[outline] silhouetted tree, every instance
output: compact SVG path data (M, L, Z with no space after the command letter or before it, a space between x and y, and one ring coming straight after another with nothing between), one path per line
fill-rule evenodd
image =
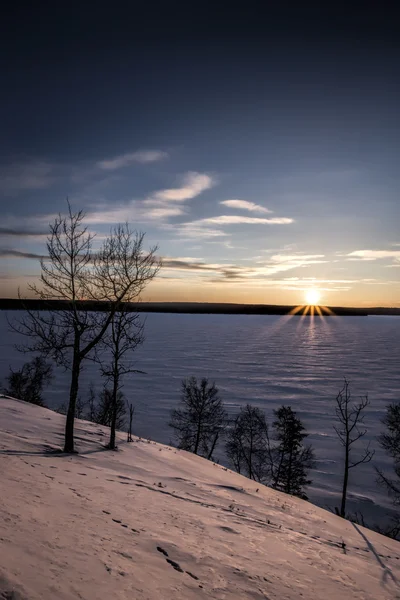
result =
M381 469L376 468L378 475L378 482L385 487L395 506L400 506L400 403L393 403L387 407L385 416L382 421L386 429L379 437L379 443L383 449L393 461L393 466L394 476L386 474ZM395 539L400 538L400 513L392 521L391 525L387 529L386 534Z
M86 417L85 417L88 421L95 422L96 415L97 409L96 395L93 383L91 382L89 387L87 403L87 410Z
M230 462L238 473L243 474L251 479L261 482L270 476L270 461L268 428L264 412L258 408L248 404L241 408L240 412L234 420L231 426L227 431L226 453Z
M8 386L4 390L5 394L24 401L44 407L46 406L43 400L42 395L43 388L50 383L52 376L52 366L46 362L42 356L38 356L23 365L21 369L14 372L10 366L10 373L6 379Z
M312 482L308 477L308 471L314 466L314 452L311 446L304 446L304 440L308 435L305 431L304 426L290 406L284 406L274 411L275 419L273 423L274 439L277 443L271 450L271 483L272 487L279 490L302 498L307 499L304 488Z
M132 434L132 426L134 411L134 405L131 403L127 402L127 406L129 414L129 419L127 437L127 442L131 442L133 441Z
M147 252L142 251L144 234L130 230L128 225L116 227L97 252L93 251L93 236L83 224L84 212L73 213L68 202L68 216L59 215L50 227L50 234L47 241L47 257L41 261L40 286L30 286L30 290L46 305L46 300L63 300L66 304L59 310L36 311L26 308L27 316L11 324L13 329L33 340L19 349L25 351L34 351L53 358L56 363L71 371L69 401L65 429L64 452L74 452L74 423L79 387L79 379L84 360L88 358L101 340L123 302L131 302L138 298L145 285L155 276L161 265L155 255L156 247ZM79 300L107 301L106 310L94 312L80 309Z
M182 394L179 408L172 411L169 426L173 428L179 448L198 454L206 458L211 459L220 437L226 425L227 414L215 383L209 384L208 379L204 378L198 383L194 376L182 381Z
M116 429L121 429L124 425L125 421L126 409L125 399L123 393L120 391L117 392L117 397L116 408L115 408L112 389L104 388L100 394L96 413L94 421L99 424L104 426L111 427L114 418Z
M144 340L143 330L145 325L140 321L138 313L128 312L123 309L119 309L114 315L109 328L104 337L101 344L109 360L103 361L100 358L101 372L111 386L110 390L112 402L112 414L110 436L110 440L108 446L109 449L115 449L116 445L116 435L118 403L119 394L123 386L122 379L128 374L145 372L135 369L132 362L128 360L129 356Z
M361 398L358 404L351 404L351 396L350 385L345 377L343 387L339 392L336 398L336 406L335 411L339 426L334 426L334 429L344 449L344 469L342 491L342 496L340 510L336 508L337 514L344 518L346 517L346 505L349 476L350 470L361 464L370 462L372 460L374 453L369 444L364 448L360 457L356 460L352 460L352 446L368 432L365 428L360 429L360 424L364 423L364 416L363 412L369 404L368 396Z

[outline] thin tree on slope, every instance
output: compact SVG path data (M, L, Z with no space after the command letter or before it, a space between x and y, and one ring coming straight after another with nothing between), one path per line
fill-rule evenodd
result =
M121 309L115 313L112 320L109 328L102 341L102 346L110 360L100 361L102 374L111 385L110 391L111 405L111 411L110 438L108 446L109 449L115 449L116 445L117 412L118 408L118 400L124 403L121 393L123 385L122 380L126 375L134 373L143 373L145 372L134 368L133 364L128 358L131 353L144 342L144 323L140 321L139 314Z
M33 340L20 348L26 352L37 352L50 357L59 365L70 370L71 375L68 408L65 429L64 452L74 453L74 423L79 386L79 380L84 360L91 357L96 346L102 339L122 303L136 300L145 286L156 274L160 266L156 256L156 246L147 253L143 251L143 234L130 230L128 225L116 227L97 252L93 251L93 236L84 225L84 212L73 213L68 202L68 214L64 217L59 215L51 225L47 243L48 258L41 260L41 270L40 285L29 286L32 293L46 305L46 300L63 300L65 304L60 311L50 308L45 311L27 309L27 316L12 324L13 329ZM78 303L83 300L108 301L104 311L92 312L83 309Z
M358 459L354 460L352 458L353 445L366 435L367 431L364 427L360 428L364 421L364 410L368 407L369 403L368 396L362 397L358 403L352 405L351 398L350 384L345 377L343 386L336 398L336 405L335 409L337 422L338 420L340 426L334 426L334 429L344 449L344 466L341 503L340 512L336 507L336 511L341 517L346 518L346 504L350 470L361 464L367 463L371 461L374 455L374 450L371 450L369 444L363 449L361 454Z

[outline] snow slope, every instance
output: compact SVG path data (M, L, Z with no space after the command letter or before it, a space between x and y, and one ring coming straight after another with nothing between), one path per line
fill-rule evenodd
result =
M54 453L62 444L64 417L51 411L8 398L0 398L0 598L36 600L74 599L190 600L196 598L227 599L370 599L379 600L400 598L400 544L342 519L309 503L271 490L199 457L156 443L138 439L128 445L122 433L118 452L103 451L102 445L107 438L107 429L86 421L76 421L76 439L80 455L70 456Z

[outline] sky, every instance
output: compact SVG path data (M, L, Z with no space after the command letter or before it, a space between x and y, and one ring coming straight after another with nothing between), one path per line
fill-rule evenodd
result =
M66 213L68 198L74 210L85 210L87 225L100 242L114 224L126 221L145 234L145 248L157 244L164 267L143 294L143 300L304 304L309 289L319 290L321 304L333 306L400 306L399 87L400 34L392 3L334 3L264 3L264 9L246 2L226 10L222 4L204 2L191 6L176 2L124 3L39 3L14 2L5 9L0 26L0 63L2 78L0 101L0 296L29 295L27 286L37 280L49 225L57 213Z

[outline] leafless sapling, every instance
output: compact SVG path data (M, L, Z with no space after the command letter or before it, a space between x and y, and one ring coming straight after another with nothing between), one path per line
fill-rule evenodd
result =
M99 359L100 363L101 372L103 376L110 385L111 403L111 410L110 439L107 447L110 449L116 449L116 433L118 400L123 384L122 380L126 375L134 373L143 373L145 372L134 368L133 362L129 360L130 356L138 346L142 344L144 340L143 329L144 331L144 322L141 321L137 312L129 312L122 307L114 315L109 328L102 340L101 346L107 358L105 360Z
M346 504L350 470L361 464L367 463L371 461L375 450L371 450L369 443L364 447L360 456L356 459L352 459L352 453L353 445L359 440L366 435L367 431L364 427L360 428L364 421L365 416L364 411L370 404L367 394L365 397L361 397L359 402L355 404L351 401L350 383L344 377L344 385L337 395L335 411L337 420L339 425L333 427L344 449L344 468L340 511L336 508L337 514L344 518L346 517Z

